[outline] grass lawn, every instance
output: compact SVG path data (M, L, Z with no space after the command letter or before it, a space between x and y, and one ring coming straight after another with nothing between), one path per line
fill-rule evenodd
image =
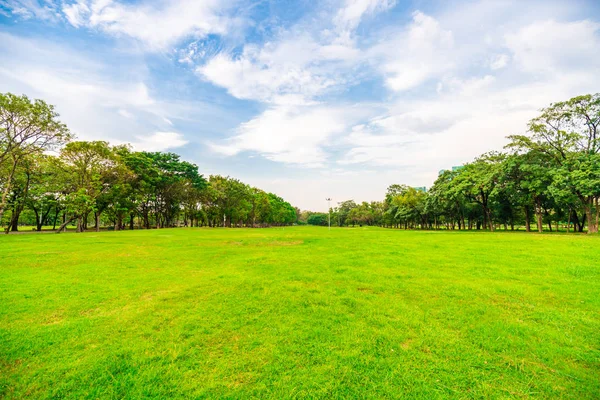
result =
M336 229L296 227L281 229L177 229L53 235L9 235L0 237L0 398L380 398L600 398L600 237L514 233L401 231L374 228Z

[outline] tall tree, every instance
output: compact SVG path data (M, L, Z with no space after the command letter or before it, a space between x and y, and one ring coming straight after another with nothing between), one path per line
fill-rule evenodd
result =
M0 222L2 219L6 205L7 197L12 185L14 175L19 164L26 156L52 149L69 140L71 136L66 126L58 120L59 115L52 106L41 100L31 101L26 95L18 96L10 93L0 94L0 170L6 173L2 180L2 194L0 200ZM8 164L7 168L1 168L4 164Z
M600 196L600 188L595 183L595 172L594 165L597 160L597 155L600 151L600 139L598 135L598 127L600 123L600 94L576 96L568 101L554 103L542 110L539 116L530 121L528 128L530 136L519 135L511 136L511 146L524 151L533 151L545 154L553 160L559 172L554 175L560 180L567 176L572 178L573 184L569 185L572 191L581 201L588 221L588 233L598 233L598 200ZM588 172L581 173L582 169Z
M456 190L463 193L465 196L482 207L484 220L484 228L487 227L492 231L494 230L494 221L492 213L492 194L499 178L499 168L504 158L504 155L496 152L490 152L480 157L460 170L454 181Z
M112 173L116 166L115 156L107 142L102 141L88 142L69 142L61 151L60 156L62 163L64 182L67 193L68 205L72 216L60 227L59 232L73 219L77 219L77 231L82 233L87 227L87 218L90 213L98 210L98 200L100 196L111 188L107 179Z

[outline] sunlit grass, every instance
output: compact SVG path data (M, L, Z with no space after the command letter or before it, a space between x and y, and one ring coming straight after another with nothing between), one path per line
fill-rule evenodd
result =
M0 238L0 398L199 398L304 398L443 398L595 398L600 392L600 238L585 235L465 232L408 232L375 228L337 229L299 227L280 229L178 229L54 235L8 235Z

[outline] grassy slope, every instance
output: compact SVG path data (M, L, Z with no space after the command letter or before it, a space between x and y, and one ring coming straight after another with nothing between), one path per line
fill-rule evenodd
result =
M461 397L486 398L537 397L592 398L600 394L600 238L577 235L545 235L514 233L409 232L378 229L332 229L299 227L282 229L186 229L55 235L9 235L0 239L0 397L139 398L193 397L268 398L308 397L349 398L408 396L412 398Z

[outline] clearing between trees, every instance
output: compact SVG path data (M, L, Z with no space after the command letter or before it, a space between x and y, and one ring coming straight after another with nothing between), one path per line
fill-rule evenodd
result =
M600 296L600 237L584 235L429 231L407 231L376 228L324 228L307 226L264 229L225 229L191 228L91 233L83 235L7 235L0 239L0 397L11 398L364 398L368 397L453 398L591 398L600 393Z

